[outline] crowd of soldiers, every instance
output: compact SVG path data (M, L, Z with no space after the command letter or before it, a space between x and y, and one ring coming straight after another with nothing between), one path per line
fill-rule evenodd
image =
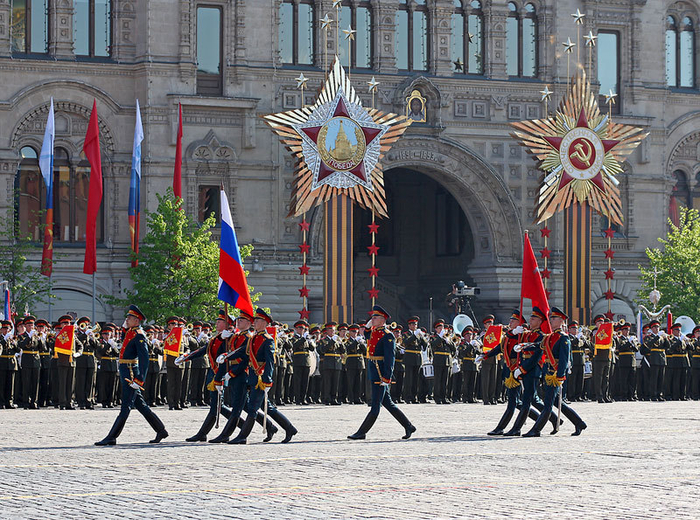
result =
M74 318L68 313L52 324L32 316L0 322L0 407L33 409L51 406L63 409L92 409L99 404L109 409L120 404L118 358L124 329L112 323L93 324L87 316L76 320L75 354L69 356L54 349L55 338L64 326L74 324ZM677 322L667 335L656 320L644 325L642 341L630 332L630 323L616 323L611 348L596 346L595 336L601 324L609 321L600 314L591 330L569 320L567 329L571 342L568 376L564 384L565 402L594 400L601 403L624 400L700 400L700 325L684 337ZM414 316L408 320L406 329L394 322L386 326L395 338L395 362L390 394L394 402L447 404L456 402L494 404L507 401L506 380L509 372L502 356L484 356L484 333L496 322L492 314L485 317L481 329L469 325L458 334L443 320L434 321L430 334ZM277 329L274 381L269 397L277 406L319 404L332 405L369 403L372 389L368 375L368 351L364 323L351 324L330 322L319 327L300 319L291 327L275 322L271 325ZM166 326L143 325L148 340L149 366L143 396L150 407L167 405L172 411L194 406L208 406L206 376L212 362L205 356L199 356L180 364L162 348L164 339L175 326L185 330L179 354L186 355L204 347L216 333L209 322L195 321L189 324L175 315L166 320Z

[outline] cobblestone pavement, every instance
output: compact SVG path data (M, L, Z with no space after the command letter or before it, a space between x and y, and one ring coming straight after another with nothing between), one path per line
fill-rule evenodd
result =
M670 518L699 518L700 485L699 403L690 402L666 403L612 403L607 405L577 403L575 407L589 425L581 437L571 437L572 426L566 423L558 435L538 438L490 438L484 434L494 426L505 407L475 405L401 405L418 430L411 440L401 441L402 429L385 410L365 441L348 441L345 436L355 431L368 409L364 405L289 407L281 408L301 432L287 445L280 444L281 433L269 444L262 444L262 430L257 425L247 445L189 444L183 439L196 432L206 412L203 407L174 412L156 408L171 436L158 446L146 443L154 434L138 413L134 411L116 447L97 448L91 444L107 433L118 411L101 409L94 411L0 411L0 518L245 518L398 518Z

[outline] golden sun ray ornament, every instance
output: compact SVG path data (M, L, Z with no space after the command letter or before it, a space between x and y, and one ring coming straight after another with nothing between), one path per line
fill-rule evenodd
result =
M365 108L336 56L329 75L314 104L300 109L262 116L264 120L279 137L281 141L299 160L296 169L289 216L298 216L338 195L345 194L360 207L374 211L378 216L388 217L381 158L401 136L412 122L404 116L382 112L373 108Z
M615 224L621 224L623 220L622 204L616 176L624 171L620 165L648 134L640 128L612 122L608 115L601 114L597 100L584 73L580 72L576 76L553 118L510 123L516 129L512 136L541 161L539 167L545 174L537 198L535 220L540 223L551 217L558 211L566 209L575 201L581 203L588 202L593 209L606 216Z

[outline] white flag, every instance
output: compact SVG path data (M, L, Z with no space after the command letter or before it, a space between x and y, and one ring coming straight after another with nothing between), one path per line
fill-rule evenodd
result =
M39 159L39 164L41 172L47 187L51 186L52 182L54 151L55 131L53 98L51 99L50 109L48 117L41 151Z

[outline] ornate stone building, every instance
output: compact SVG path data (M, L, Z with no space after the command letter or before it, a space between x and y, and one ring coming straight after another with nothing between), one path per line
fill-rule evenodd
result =
M56 101L56 259L53 281L60 311L90 312L91 278L81 273L88 169L80 153L93 98L100 116L104 182L103 208L98 233L97 294L117 294L130 284L127 206L136 98L140 101L144 125L141 210L154 210L156 196L172 183L179 102L184 112L183 189L186 211L198 219L217 211L216 190L222 181L228 193L240 242L255 245L249 280L280 319L293 320L302 306L299 297L300 233L297 220L286 218L292 187L293 159L258 116L310 104L324 77L324 67L338 49L367 107L374 102L366 83L374 76L380 84L374 101L378 109L407 114L407 100L416 89L424 99L425 122L415 123L383 160L391 219L380 223L378 264L380 299L400 320L416 312L426 319L431 296L438 315L446 313L443 300L452 283L461 279L482 288L474 310L502 316L518 303L523 230L530 229L537 248L543 246L532 215L539 175L534 162L510 136L509 122L544 116L540 93L547 85L554 93L549 112L566 91L567 73L582 65L603 92L615 91L614 120L643 127L651 134L632 155L620 180L627 218L613 238L615 277L613 311L632 319L645 247L655 246L679 204L700 206L700 102L696 53L700 2L664 0L343 0L340 27L358 30L354 42L321 29L322 16L337 17L331 0L0 0L0 187L0 212L14 208L24 231L37 238L36 263L40 261L41 226L35 215L43 206L43 186L36 164L51 96ZM323 264L322 207L306 215L311 224L310 307L313 321L321 321ZM356 210L356 316L362 317L368 306L367 216ZM608 224L597 217L594 222L593 311L607 310L603 230ZM562 301L563 223L559 215L552 219L551 291L555 303ZM121 311L100 302L96 318L116 317ZM580 44L568 60L561 43L569 37ZM301 71L309 80L303 101L295 80ZM591 53L582 37L590 31L599 38ZM586 15L579 30L571 14L578 9Z

